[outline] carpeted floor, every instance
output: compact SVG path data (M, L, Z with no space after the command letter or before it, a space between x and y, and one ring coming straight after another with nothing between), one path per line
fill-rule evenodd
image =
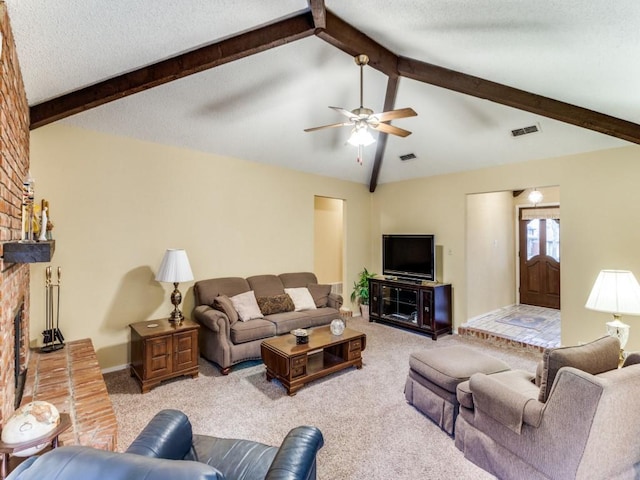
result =
M182 409L190 417L195 432L230 438L245 438L277 446L291 428L304 424L318 426L324 434L325 445L318 455L318 477L322 480L366 479L480 479L493 477L466 460L456 448L452 439L405 401L403 391L410 353L419 349L431 349L463 344L505 360L513 367L534 371L540 355L457 335L448 335L433 341L428 337L387 326L366 322L354 317L347 326L367 333L367 346L363 354L362 370L349 369L306 385L294 397L289 397L278 381L266 382L263 363L253 361L243 368L234 368L229 376L221 376L218 369L200 358L200 376L195 379L186 378L169 381L143 395L127 370L106 374L105 378L118 420L119 429L118 448L123 451L156 412L165 408Z

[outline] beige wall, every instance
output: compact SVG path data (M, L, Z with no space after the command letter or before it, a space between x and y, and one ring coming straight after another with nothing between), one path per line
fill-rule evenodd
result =
M513 196L511 191L467 195L466 220L467 298L467 317L472 318L508 305L516 304L515 279L515 209L513 205Z
M156 283L154 276L166 248L186 248L195 279L307 270L314 269L314 195L345 199L345 279L350 285L371 257L369 219L371 195L366 186L235 159L221 157L53 124L31 132L31 171L37 182L37 195L50 201L56 250L51 266L62 266L61 309L60 329L68 340L92 337L102 368L124 365L128 360L129 323L166 316L171 309L169 297L172 285ZM31 343L40 342L44 323L44 263L31 266L32 320ZM193 308L192 282L180 284L185 313Z
M610 316L583 308L596 274L603 268L626 268L640 276L640 224L635 217L640 198L640 147L636 146L382 185L371 195L365 186L244 161L173 148L53 124L32 132L31 149L32 174L36 177L38 196L49 199L57 247L52 265L63 267L61 329L68 339L92 337L103 369L127 363L128 323L165 316L171 308L169 301L170 285L160 285L152 279L166 247L186 248L196 278L314 269L314 195L345 199L345 283L350 286L363 266L380 273L382 233L435 233L443 252L443 280L454 286L454 326L462 324L468 317L467 300L471 281L467 278L466 223L468 194L520 189L536 185L558 185L562 194L562 343L573 344L600 336ZM31 266L32 342L39 341L44 324L44 265ZM631 317L627 319L632 327L628 350L640 350L640 322ZM193 306L191 283L181 285L187 313Z
M444 247L443 280L454 285L454 326L458 326L467 319L468 280L466 276L465 230L466 194L519 189L536 185L556 185L560 187L562 215L561 246L562 272L561 286L562 318L562 343L573 344L595 338L604 333L604 323L610 319L609 315L584 309L584 304L599 270L606 268L630 269L640 277L640 223L637 218L637 207L640 203L640 190L637 185L640 180L640 146L622 148L497 167L483 170L380 185L373 196L372 225L372 269L380 269L380 234L392 232L428 232L437 234L437 243ZM627 321L632 327L627 350L640 350L640 318L628 317Z
M315 197L314 206L314 270L320 283L328 283L343 282L343 200L324 197Z

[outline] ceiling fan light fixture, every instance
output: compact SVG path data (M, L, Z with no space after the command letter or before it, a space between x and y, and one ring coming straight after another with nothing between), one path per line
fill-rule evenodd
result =
M375 142L374 138L366 125L356 125L352 130L351 134L348 140L348 143L354 146L366 146L370 145Z

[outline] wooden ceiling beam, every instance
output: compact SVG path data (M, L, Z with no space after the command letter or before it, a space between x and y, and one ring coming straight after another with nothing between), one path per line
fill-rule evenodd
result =
M310 11L300 14L238 35L118 76L30 107L30 129L34 129L53 122L104 104L169 82L196 73L222 65L314 34L314 19Z
M369 190L371 193L375 192L380 171L386 149L388 134L380 132L378 134L376 152L371 175ZM384 112L395 109L395 101L397 94L399 83L399 76L390 76L388 79L383 110Z
M315 32L317 36L332 45L346 53L354 57L360 54L365 54L369 57L369 61L368 65L376 69L389 76L398 76L398 71L397 66L398 56L380 44L335 15L331 11L326 11L326 29Z
M322 29L326 28L326 8L323 0L309 0L309 7L311 11L314 23L316 29Z
M591 110L542 96L431 64L404 57L399 57L398 64L398 71L401 76L469 95L557 120L635 143L640 145L640 125Z

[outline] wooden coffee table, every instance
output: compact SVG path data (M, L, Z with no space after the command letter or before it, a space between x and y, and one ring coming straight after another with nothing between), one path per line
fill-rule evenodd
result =
M346 327L342 335L333 335L328 325L309 330L309 343L297 345L295 335L287 334L265 340L261 345L261 355L266 368L266 377L268 381L278 379L287 390L288 395L294 395L304 384L352 366L362 369L362 361L361 352L366 348L366 334Z

